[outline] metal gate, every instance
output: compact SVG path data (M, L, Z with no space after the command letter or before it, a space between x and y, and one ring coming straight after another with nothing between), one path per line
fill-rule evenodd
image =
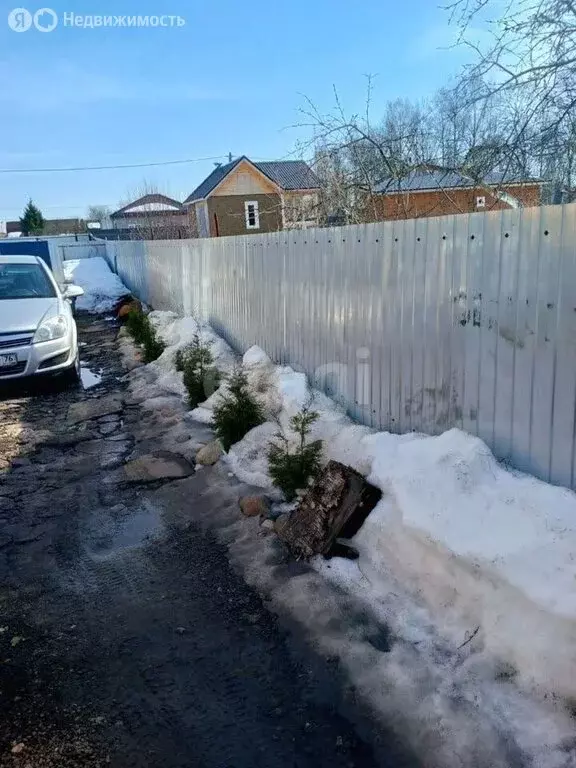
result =
M16 239L12 240L8 239L6 240L0 240L0 255L24 255L37 256L44 260L49 267L52 268L48 242L45 240L20 240Z

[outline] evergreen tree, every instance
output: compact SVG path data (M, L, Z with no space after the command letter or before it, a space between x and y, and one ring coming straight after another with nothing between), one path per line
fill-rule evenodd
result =
M269 471L275 485L282 490L287 500L291 501L296 497L298 490L305 489L318 474L321 466L322 441L318 440L308 443L307 438L313 424L317 421L319 414L306 406L289 420L291 429L297 436L298 440L295 450L291 450L288 440L282 432L277 433L276 437L281 443L271 443L268 454Z
M225 450L228 451L232 445L238 442L251 430L265 421L263 409L250 393L246 373L241 367L237 367L228 379L228 393L222 397L221 401L214 409L213 420L217 437L221 440Z
M20 220L21 231L23 235L39 235L43 233L45 223L41 211L33 203L30 199Z

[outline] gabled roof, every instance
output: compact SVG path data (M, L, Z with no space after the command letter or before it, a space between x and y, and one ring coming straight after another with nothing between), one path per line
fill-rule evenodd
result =
M295 190L318 189L320 185L318 179L308 165L303 161L296 160L284 161L253 162L244 155L227 164L219 166L200 184L184 202L185 205L205 198L219 185L240 162L245 161L252 165L283 190Z
M461 173L454 171L430 170L432 171L419 171L411 173L401 179L387 179L379 183L375 188L375 193L394 194L399 192L420 191L463 188L473 188L481 186L492 186L520 184L543 184L543 180L538 178L513 176L499 172L492 172L485 175L481 183Z
M161 194L154 193L145 195L130 203L111 214L111 218L133 212L133 209L148 206L148 212L159 211L180 211L183 204L176 200Z
M291 161L281 161L259 162L254 164L259 170L271 179L284 190L294 190L317 189L320 187L319 180L305 161L293 160Z
M211 173L184 201L185 205L194 201L205 198L240 162L240 161L245 158L241 157L225 165L217 166Z

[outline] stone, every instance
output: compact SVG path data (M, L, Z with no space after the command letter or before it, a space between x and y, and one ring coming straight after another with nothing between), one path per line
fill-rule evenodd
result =
M241 511L246 517L267 516L269 511L269 500L264 496L248 496L242 498L239 503Z
M91 430L84 430L84 431L67 434L57 435L51 435L44 443L44 447L65 448L73 447L83 442L91 441L98 438L98 434Z
M132 354L129 356L126 354L123 355L123 365L125 369L129 372L133 371L138 368L143 366L144 364L141 353L137 350L134 350Z
M275 524L273 520L267 518L263 520L261 524L261 528L266 532L271 532L275 530Z
M99 439L94 439L96 440L87 441L78 446L78 451L83 454L92 455L96 455L102 452L103 448L103 440Z
M276 533L280 535L283 529L290 520L290 513L282 513L274 522L274 529Z
M192 465L180 456L166 452L145 455L126 464L123 468L126 481L132 483L144 483L165 480L173 480L188 477L194 473L194 469Z
M117 430L119 426L118 422L113 422L109 423L100 424L99 429L100 434L106 437L113 433Z
M99 425L105 424L108 423L117 423L120 419L120 417L116 414L111 414L113 415L108 415L100 418L98 421Z
M102 398L87 400L72 404L69 408L67 418L68 424L76 424L116 413L120 413L123 408L123 398L117 395L110 395Z
M117 469L123 465L123 459L121 455L112 455L108 456L101 460L100 464L100 468L104 470L113 470Z
M207 466L214 465L224 453L222 446L219 440L214 440L199 450L196 456L197 463Z

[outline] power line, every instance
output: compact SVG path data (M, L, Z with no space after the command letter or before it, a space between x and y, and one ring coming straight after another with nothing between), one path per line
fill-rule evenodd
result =
M23 173L57 173L87 171L127 169L166 166L186 164L223 159L225 155L200 158L146 163L116 165L104 166L88 166L80 167L58 168L12 169L0 169L0 174Z

